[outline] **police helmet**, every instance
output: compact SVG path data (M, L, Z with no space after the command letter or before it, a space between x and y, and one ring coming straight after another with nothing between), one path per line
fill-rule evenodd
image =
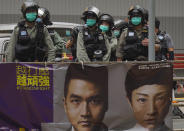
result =
M140 7L142 6L137 5L132 7L131 7L128 12L128 14L130 17L134 15L139 15L143 16L144 14L144 8Z
M144 8L140 7L142 6L136 5L135 6L131 6L128 12L129 20L134 16L138 15L142 17L142 24L145 24L145 18L144 11L145 13Z
M119 19L117 20L115 20L114 23L114 29L119 28L120 29L128 27L128 23L126 22L124 21L126 20Z
M39 7L37 3L31 0L29 0L27 1L22 4L21 11L23 14L23 15L25 19L25 15L27 11L27 10L32 9L37 11Z
M114 25L114 20L112 16L108 14L103 14L99 16L99 24L100 24L104 21L108 22L110 26L111 29Z
M148 22L148 18L149 14L147 13L149 13L147 9L144 9L144 16L146 23Z
M42 18L44 24L47 25L52 25L52 22L50 20L50 13L48 9L41 7L43 8L38 8L38 17Z
M99 14L100 16L100 11L97 7L93 6L89 6L91 7L87 7L83 13L81 18L85 21L87 17L87 16L91 15L96 17L98 21Z

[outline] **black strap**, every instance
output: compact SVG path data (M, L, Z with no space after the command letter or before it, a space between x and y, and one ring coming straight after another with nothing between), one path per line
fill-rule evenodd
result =
M174 60L174 52L173 51L169 51L169 60Z
M39 51L42 50L38 48L42 48L42 44L41 46L44 36L44 27L43 23L38 23L36 24L37 32L35 39L36 48L35 51L35 60L39 60L40 56L39 55Z

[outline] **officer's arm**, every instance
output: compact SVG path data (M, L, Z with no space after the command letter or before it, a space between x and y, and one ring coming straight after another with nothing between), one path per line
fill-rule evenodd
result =
M49 34L47 29L44 27L44 41L48 47L48 57L47 61L50 62L54 62L55 60L55 48L51 38Z
M169 56L169 60L174 60L174 44L172 39L170 35L168 34L166 34L166 39L167 45Z
M54 33L54 39L53 43L55 46L56 50L62 50L62 53L65 47L65 43L66 43L62 37L61 39L61 37L55 30Z
M166 39L168 50L170 47L172 51L172 48L174 51L174 43L170 35L168 34L166 34Z
M123 48L125 44L125 36L126 32L123 32L120 37L119 41L117 45L116 52L117 61L122 61L123 55Z
M84 45L83 36L82 32L81 31L78 35L77 42L77 57L78 61L89 62L90 62L90 60L88 56Z
M115 51L117 46L118 42L116 37L112 37L112 39L110 41L111 50L114 51Z
M155 51L159 51L161 49L160 42L156 36L155 34Z
M110 45L109 41L110 42L106 35L104 35L105 43L107 49L107 53L103 56L103 61L109 61L111 56L111 51L112 49L111 44L113 44L112 42Z
M12 34L9 42L7 46L7 49L6 54L7 58L6 61L9 62L14 62L15 58L15 44L17 43L18 35L19 30L18 27L15 27Z
M160 42L158 39L155 39L155 51L159 51L161 49ZM149 43L149 39L148 38L144 38L146 39L142 40L142 44L143 46L147 46L148 48Z

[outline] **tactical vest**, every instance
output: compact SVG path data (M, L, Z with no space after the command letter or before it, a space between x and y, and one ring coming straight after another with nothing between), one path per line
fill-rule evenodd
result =
M167 60L167 55L168 51L167 48L166 33L164 32L159 31L157 34L157 38L158 38L160 42L161 50L160 51L156 53L156 60Z
M46 46L43 41L43 27L42 29L38 29L37 32L35 39L32 40L28 34L27 30L25 26L25 22L23 21L19 23L18 24L19 30L18 34L18 38L17 42L15 46L15 58L22 62L29 62L40 61L44 61L45 53L46 55L46 50L45 48Z
M103 60L103 56L107 53L107 47L106 47L104 35L100 34L102 33L96 32L93 34L90 33L88 29L89 28L84 28L83 31L83 37L84 45L86 49L88 56L89 57L91 61L101 61Z
M143 47L141 43L141 39L138 37L136 32L132 30L129 30L128 28L127 34L125 38L126 44L125 44L123 49L124 55L124 60L128 60L132 61L133 60L137 60L135 59L139 56L142 56L144 54L143 51Z

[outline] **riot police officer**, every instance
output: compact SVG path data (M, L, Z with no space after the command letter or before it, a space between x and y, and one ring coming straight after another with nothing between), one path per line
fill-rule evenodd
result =
M102 33L106 35L109 41L109 43L111 47L111 56L110 61L116 61L116 55L115 55L117 43L117 39L115 35L113 34L112 29L114 26L114 20L112 16L108 14L102 14L99 16L99 20L98 24L100 25L98 25L100 30L101 30Z
M160 41L161 49L160 51L156 52L156 60L160 61L161 60L174 60L174 44L172 39L170 35L165 32L166 31L162 32L159 28L160 26L160 22L157 17L156 19L155 17L155 32L157 36Z
M69 39L66 43L66 47L67 49L71 48L72 55L73 57L73 61L77 61L76 50L77 46L77 42L78 32L79 34L80 30L81 32L84 27L82 24L81 26L77 26L72 29L71 35L71 39Z
M114 23L113 32L117 39L119 40L121 34L127 27L128 29L128 24L125 20L119 19L115 20Z
M86 25L82 30L82 31L79 32L77 40L77 57L78 61L88 62L93 61L109 61L111 52L111 48L109 44L109 42L106 35L105 35L98 30L98 24L97 26L100 11L99 10L99 9L93 6L91 6L87 8L86 9L83 13L83 17L82 18L84 21Z
M55 47L56 53L56 57L57 57L61 58L62 54L63 53L65 48L65 44L66 42L61 37L55 30L51 28L47 28L50 35L52 39L53 43ZM53 24L50 20L50 13L48 9L41 7L43 8L39 8L38 11L38 16L39 18L38 17L37 22L40 22L47 26L49 26ZM40 20L38 19L40 18Z
M55 57L55 49L52 41L47 29L44 27L40 28L40 26L35 22L37 18L38 14L38 8L39 8L38 4L33 1L28 1L24 2L21 8L22 13L25 20L19 22L17 26L15 27L9 42L7 52L7 61L10 62L18 61L23 62L36 62L47 61L49 62L54 61Z
M148 47L149 39L148 41L148 36L149 35L145 35L144 27L145 23L144 9L138 5L135 6L130 8L129 13L128 11L129 20L129 24L127 29L121 34L119 42L117 48L116 52L117 60L119 61L123 60L134 61L134 60L141 61L146 61L148 58ZM160 47L157 40L155 46L155 50L159 50L160 48ZM147 33L148 34L148 30Z
M117 39L117 43L119 42L119 38L120 38L122 32L127 28L128 28L128 22L124 21L126 20L119 19L114 21L113 33L114 35ZM116 50L117 46L116 44L116 48L114 50L113 52L112 50L111 59L113 55L115 59L116 58L115 60L117 60L116 55Z

